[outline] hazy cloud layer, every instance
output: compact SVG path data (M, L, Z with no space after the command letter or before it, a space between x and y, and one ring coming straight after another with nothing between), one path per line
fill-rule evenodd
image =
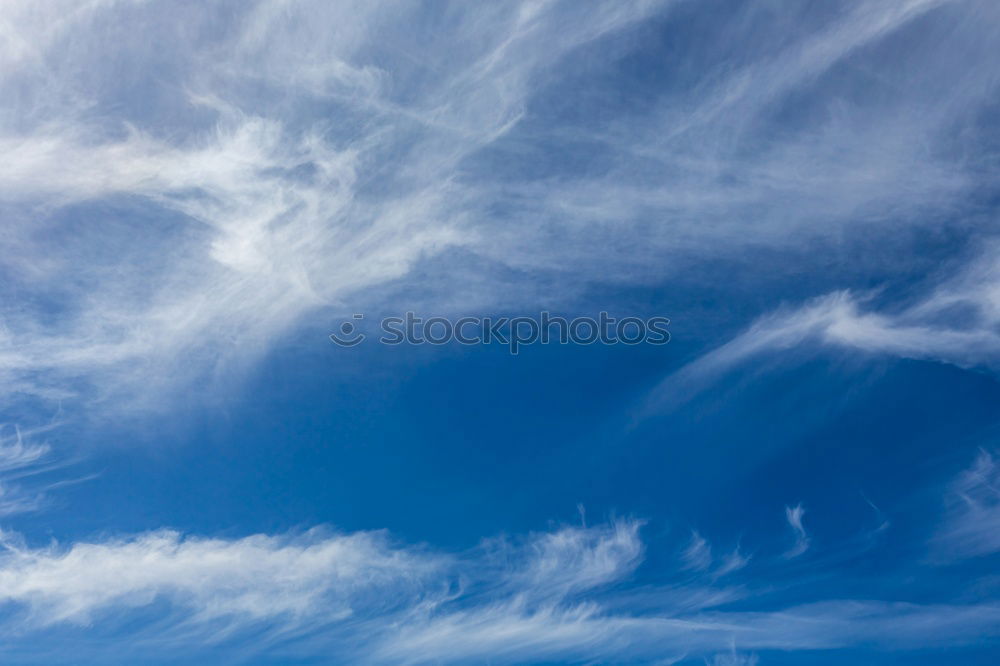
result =
M727 56L689 48L702 76L686 78L688 62L669 63L679 73L657 98L615 108L607 121L560 122L539 105L563 80L615 64L599 54L621 48L646 21L669 21L685 2L600 3L581 13L567 2L520 2L500 6L378 3L258 2L253 3L13 2L4 5L0 129L0 200L6 220L2 270L20 307L7 298L0 316L0 374L8 391L54 399L76 395L105 398L108 407L161 406L177 388L225 383L313 312L341 312L366 304L365 289L404 280L417 261L431 261L452 247L528 273L521 284L493 286L487 268L460 292L426 294L425 298L483 304L532 299L533 272L543 271L582 281L644 281L665 272L676 258L720 256L749 244L785 247L871 225L928 224L933 217L968 213L970 197L990 183L989 128L977 126L977 111L990 101L996 83L986 70L966 65L988 55L997 12L993 3L916 1L849 5L820 23L804 15L794 31L757 6L738 7L711 35L734 40ZM556 155L583 142L596 156L574 168ZM582 260L604 266L600 275L579 272ZM907 31L933 36L914 45L901 35ZM987 141L977 154L964 149L979 136ZM822 306L851 310L850 300Z

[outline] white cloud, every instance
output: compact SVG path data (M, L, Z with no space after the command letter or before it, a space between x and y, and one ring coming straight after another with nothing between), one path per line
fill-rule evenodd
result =
M700 604L673 604L681 590L659 589L635 612L629 605L634 596L618 588L635 573L643 549L636 522L626 521L583 529L570 527L514 540L490 541L467 553L450 554L395 544L382 533L333 534L315 530L301 535L230 538L183 537L172 530L35 549L6 534L0 562L0 600L7 610L0 625L10 651L40 635L63 638L47 642L36 655L76 649L67 627L85 624L89 636L107 636L103 653L90 641L74 655L82 664L153 647L163 656L221 643L242 651L295 655L324 655L364 663L462 663L487 660L497 664L548 659L635 660L684 655L732 659L734 645L743 650L811 650L873 644L897 647L960 645L995 633L1000 609L988 606L927 606L869 601L825 601L765 612L712 610L713 598L706 594Z
M822 26L783 31L778 52L769 38L741 32L742 61L708 59L703 83L666 93L645 115L587 127L538 129L547 140L596 142L616 156L600 176L520 178L515 164L502 182L479 174L469 163L486 149L525 144L517 133L532 101L578 62L567 55L597 48L595 41L661 13L671 2L601 3L582 14L569 2L524 2L494 6L455 4L431 21L418 8L376 3L259 2L226 8L109 1L84 3L7 2L2 15L5 112L0 117L0 202L11 225L0 234L4 269L23 278L25 300L53 303L50 310L9 305L0 310L0 376L8 390L50 398L81 394L118 406L165 407L180 388L214 393L315 311L357 310L374 287L405 279L412 267L456 247L508 265L603 280L646 280L676 256L718 256L749 241L781 247L865 220L897 220L907 211L958 210L985 178L981 166L953 157L955 119L991 100L993 78L966 64L985 50L995 11L946 2L862 3ZM828 99L812 88L816 80L865 55L934 10L954 21L956 43L887 54L885 78L893 80L893 102ZM825 109L805 130L763 131L790 94L816 93ZM511 296L481 277L437 298L489 304ZM876 344L883 321L855 314L829 334ZM749 7L719 26L720 34L760 17ZM577 267L603 265L600 278ZM840 313L848 318L852 301L842 298ZM928 91L953 83L948 96ZM518 287L530 299L533 279Z
M713 578L719 578L740 570L744 568L749 564L751 557L742 553L738 545L736 548L723 558L721 563L713 572Z
M747 655L738 653L734 649L727 653L721 653L714 655L710 662L707 658L704 662L709 666L756 666L759 662L759 658L753 654Z
M1000 360L1000 255L995 244L989 244L979 256L908 306L887 312L879 312L866 305L873 297L862 298L848 291L835 292L794 309L784 308L759 318L740 334L668 376L650 395L640 411L647 414L696 394L724 374L750 361L779 354L804 354L819 348L855 350L871 354L950 363L959 367L996 369Z
M959 47L973 62L985 55L975 27L998 20L994 12L981 5L919 0L899 3L855 3L842 7L828 22L797 24L802 14L780 12L750 3L713 24L713 30L729 39L720 56L691 46L692 64L677 54L678 89L667 88L654 107L580 133L579 139L593 141L614 156L596 178L559 177L520 185L512 205L545 222L547 231L567 240L561 252L546 245L539 254L526 247L510 261L537 269L560 259L587 260L592 246L580 235L584 232L605 245L601 277L623 280L656 279L695 258L740 256L756 247L803 248L851 234L888 235L896 225L936 224L941 213L963 218L967 209L959 193L985 187L983 165L945 160L928 146L952 145L954 123L964 116L961 103L929 93L951 80L950 90L976 109L986 101L994 84L954 52L908 53L905 65L899 48L900 32L925 30L927 15L955 23L968 38ZM821 87L825 77L836 80L860 66L868 73L854 80L852 90L829 94ZM892 84L893 93L881 101L857 99L860 90L876 90ZM918 85L900 74L914 72L913 59L929 58ZM518 237L513 233L493 253L506 259ZM697 80L686 82L687 67L698 73ZM817 106L796 112L805 99Z
M4 516L38 510L45 505L44 490L25 486L24 479L42 470L44 464L48 463L51 450L48 444L35 441L34 437L39 431L23 432L19 427L0 424L0 516Z
M454 182L461 159L502 135L519 118L531 78L577 46L647 15L657 3L605 3L584 14L566 15L549 2L491 8L455 7L453 33L462 39L410 57L395 49L411 38L416 8L380 11L375 3L254 3L222 29L212 8L179 12L155 3L94 3L74 13L53 2L12 5L5 14L5 32L18 35L25 48L5 53L13 81L6 91L14 103L0 130L0 197L19 224L1 237L10 269L26 275L29 290L71 304L52 313L5 307L0 342L0 371L8 386L44 396L90 383L109 404L156 407L176 388L191 388L196 378L224 381L318 308L336 309L358 290L403 277L416 260L453 246L468 246L477 236L463 223L469 196ZM157 81L135 72L151 90L122 88L122 73L101 69L109 61L130 72L141 66L162 68L171 96L162 103L174 113L156 123L128 111L136 94L167 95ZM62 230L54 215L72 205L92 229L61 245ZM283 89L292 107L279 108L246 91L253 86ZM131 196L137 207L126 221L113 208L94 208L94 202ZM377 50L396 62L391 72L366 63ZM301 111L310 102L326 109L319 116ZM133 27L152 25L143 40ZM339 109L345 126L328 118ZM223 42L201 40L209 32Z
M0 473L21 468L34 464L48 454L50 449L48 445L27 441L20 428L16 426L12 428L0 426Z
M700 535L697 531L692 531L691 538L688 545L682 553L682 558L687 569L702 570L708 569L712 562L711 547L706 539Z
M786 507L785 511L787 521L795 535L795 543L793 547L785 553L784 558L791 559L800 556L808 550L810 544L810 540L802 522L805 511L804 507L800 503L794 507Z
M638 534L641 523L637 521L616 522L609 528L565 528L558 531L536 536L521 556L526 560L513 576L513 586L531 589L532 595L561 598L579 590L592 589L611 582L619 581L638 566L642 559L643 549Z
M959 475L948 488L946 513L941 528L932 543L937 559L951 560L989 555L1000 551L1000 471L992 454L982 449L971 467Z
M740 570L747 566L750 561L750 557L742 553L739 545L726 555L717 558L713 555L711 544L697 530L692 530L691 536L687 545L681 553L681 559L684 563L684 569L689 571L706 572L711 569L711 579L714 581L727 575Z
M349 614L356 598L392 584L395 591L412 579L417 581L435 568L435 561L386 547L383 535L368 533L327 537L311 533L296 538L256 536L233 540L182 538L176 532L162 531L125 539L76 544L65 550L57 547L31 549L8 542L0 564L0 599L30 609L30 622L42 626L60 622L93 623L99 611L147 606L162 596L197 622L223 617L243 621L286 616L293 619L320 613Z

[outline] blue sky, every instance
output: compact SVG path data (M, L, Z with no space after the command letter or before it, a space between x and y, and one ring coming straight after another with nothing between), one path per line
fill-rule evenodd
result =
M1000 156L999 4L985 0L802 3L705 0L442 2L11 0L0 7L0 653L2 663L189 664L996 664L1000 647L1000 383L1000 235L996 225ZM670 317L669 345L527 345L514 357L504 345L334 345L327 336L359 312L370 334L382 316L436 316Z

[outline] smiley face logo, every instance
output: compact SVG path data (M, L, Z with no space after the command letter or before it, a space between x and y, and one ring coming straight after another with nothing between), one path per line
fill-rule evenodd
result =
M350 321L344 321L339 328L339 334L336 332L329 334L331 341L340 346L347 347L352 347L362 342L366 337L366 335L357 331L354 323ZM352 319L359 320L363 319L364 314L354 314Z

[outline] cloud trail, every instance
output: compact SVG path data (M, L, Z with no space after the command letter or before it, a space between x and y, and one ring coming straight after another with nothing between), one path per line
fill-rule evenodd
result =
M45 490L24 483L24 479L44 471L52 464L50 460L51 448L48 444L34 441L35 432L23 432L19 427L0 424L0 517L35 511L45 506Z
M960 645L984 634L1000 615L1000 608L985 606L927 606L869 601L824 601L765 612L713 610L709 596L699 605L669 614L670 593L660 601L663 611L631 614L617 610L615 587L632 576L641 562L639 523L627 521L587 528L566 527L513 542L490 541L466 554L446 554L392 543L384 533L337 534L314 530L300 535L233 538L195 538L164 531L61 547L32 548L6 534L0 564L0 599L7 611L0 625L15 649L18 640L80 624L92 631L113 633L123 654L155 639L160 650L179 651L235 641L242 649L274 652L321 649L367 663L453 663L488 658L500 664L548 658L645 660L655 657L720 653L735 645L743 649L831 649L875 641L886 646Z
M993 455L981 449L973 465L958 476L949 487L944 525L931 543L936 559L950 561L973 557L980 557L1000 552L1000 472Z
M796 540L794 546L783 555L787 559L792 559L805 553L808 549L810 545L810 540L802 522L805 511L801 503L793 507L789 506L785 509L786 518L795 535Z
M639 410L641 418L702 391L729 372L755 360L788 357L795 360L826 349L949 363L962 368L996 371L1000 362L1000 262L995 244L990 244L975 259L906 306L882 313L868 305L875 295L862 296L848 291L840 291L818 298L797 308L783 308L759 318L744 331L724 344L707 352L664 379L648 396Z
M167 8L157 1L68 3L7 2L2 19L5 110L0 115L0 207L13 224L0 235L12 304L0 308L0 376L9 395L33 395L44 401L75 396L107 410L166 409L184 390L218 394L313 314L346 311L407 283L413 266L428 264L447 274L455 251L526 274L512 289L481 273L470 290L427 293L427 299L489 306L509 298L531 301L538 272L566 282L646 282L663 276L672 262L732 255L759 244L792 249L826 234L852 233L858 223L930 225L930 211L967 216L970 197L984 191L993 174L989 156L959 157L973 115L991 99L996 84L984 69L965 66L989 51L988 27L1000 20L993 4L920 1L856 4L820 24L802 15L803 30L783 32L778 52L763 9L741 4L717 30L735 36L734 54L710 57L693 45L690 57L706 58L703 78L679 83L644 108L624 106L604 122L569 122L533 107L566 78L601 72L615 62L595 58L617 36L655 20L667 31L681 2L599 3L583 14L566 2L518 2L494 8L457 4L439 10L383 3L262 2ZM581 141L608 157L605 167L566 171L552 155ZM815 83L861 67L879 71L858 84L861 95L825 93ZM928 47L888 46L899 34L923 35L930 15L952 31ZM802 95L816 113L776 126ZM578 270L596 261L606 268L599 277ZM989 147L989 127L971 129ZM851 321L877 329L880 322L858 317ZM846 297L826 309L851 310ZM892 97L862 93L892 88Z
M803 650L844 648L872 642L889 647L962 645L994 633L1000 608L988 605L927 605L861 600L822 600L773 611L724 610L725 597L703 596L700 603L669 609L682 590L660 590L658 605L638 614L620 609L618 587L636 574L644 550L637 521L623 521L586 528L566 527L513 540L489 540L467 553L445 553L393 543L384 533L339 534L315 530L297 535L199 539L168 531L35 549L6 534L0 559L0 602L6 607L0 629L8 638L8 652L37 635L64 636L59 645L72 646L72 626L85 626L96 635L116 636L104 652L80 653L78 659L99 661L155 646L162 657L221 644L243 653L294 654L301 651L367 663L464 663L488 658L498 664L544 659L641 660L685 655L719 659L732 658L733 650Z

